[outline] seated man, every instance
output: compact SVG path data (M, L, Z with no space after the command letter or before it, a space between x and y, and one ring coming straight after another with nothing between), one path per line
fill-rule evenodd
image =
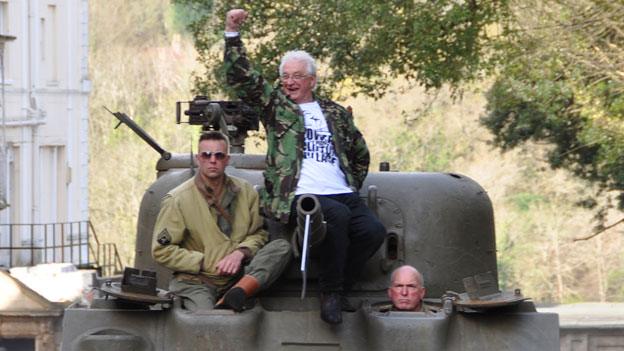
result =
M277 239L266 244L269 235L262 228L263 222L259 214L259 196L247 181L227 175L224 170L229 161L229 140L223 133L212 131L202 134L199 139L197 156L198 171L195 177L183 183L164 196L155 226L152 247L153 258L158 262L175 272L168 289L182 298L183 305L187 310L212 309L218 296L224 297L216 303L217 307L230 308L241 312L247 298L270 285L281 273L290 259L290 245L285 239Z
M337 324L342 322L342 310L351 310L345 296L359 277L368 259L373 256L385 239L386 232L384 227L359 197L359 191L367 175L370 158L364 138L354 124L351 112L333 101L316 96L313 92L317 82L315 59L304 51L290 51L283 56L279 67L280 79L279 87L275 87L250 65L239 31L249 13L241 9L234 9L227 12L225 29L226 33L224 63L228 83L242 100L257 111L261 111L261 121L265 127L267 143L265 186L262 193L262 205L267 217L273 220L272 228L285 228L272 231L284 233L295 223L294 209L297 199L303 194L313 194L317 196L327 225L327 235L317 249L320 264L319 275L319 286L321 294L321 319L328 323Z
M423 278L420 272L415 268L408 265L404 265L394 270L391 276L391 283L388 289L388 295L393 303L389 310L411 312L427 312L422 302L425 292Z

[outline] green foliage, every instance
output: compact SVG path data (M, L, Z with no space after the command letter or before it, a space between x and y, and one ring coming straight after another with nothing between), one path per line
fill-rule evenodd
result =
M169 0L108 0L90 2L90 78L93 82L93 90L90 97L89 146L89 213L100 242L115 242L125 265L132 265L136 235L136 222L140 203L145 190L155 178L154 165L159 156L128 128L124 126L114 130L116 119L101 107L106 106L113 111L124 111L167 150L189 150L191 130L174 127L175 100L188 100L190 87L189 75L195 64L191 45L180 40L167 28L163 20L167 15Z
M125 3L121 6L114 7L110 6L91 6L90 25L91 30L89 34L90 46L90 50L97 52L114 46L124 45L148 47L155 45L159 42L166 33L166 29L164 25L164 12L161 10L168 0L155 0L151 1L133 1ZM119 1L113 1L115 4Z
M520 212L524 212L529 211L531 207L542 202L547 201L542 195L531 193L524 192L520 192L510 197L510 200L514 205Z
M469 141L462 134L461 130L445 127L449 120L440 110L422 112L420 117L413 121L404 121L402 126L393 130L389 130L385 133L380 158L390 162L393 169L404 171L414 171L447 172L452 166L453 161L470 153Z
M617 300L624 300L624 267L619 267L619 268L610 272L608 276L608 283L609 289L608 294Z
M552 0L541 6L528 4L515 10L516 19L508 26L514 30L508 33L499 47L504 56L498 77L488 93L488 115L482 120L495 136L494 143L506 150L516 147L529 140L547 143L552 146L547 156L551 167L568 169L578 176L596 183L604 190L619 191L619 207L624 210L624 109L624 81L621 70L624 65L624 4L620 2Z
M504 11L507 0L469 1L441 0L416 2L411 0L381 1L344 0L340 1L291 1L259 0L251 2L222 2L216 5L215 17L206 16L191 25L200 59L208 72L215 72L215 77L197 77L196 89L205 93L215 93L222 90L224 80L219 68L222 54L213 49L214 41L222 39L225 11L240 6L251 14L241 32L252 45L248 45L253 62L271 80L277 78L278 59L288 50L299 49L308 51L324 65L322 90L336 93L341 88L347 87L352 95L360 93L376 97L384 95L393 78L401 77L429 88L439 88L446 82L456 87L460 82L474 78L491 62L483 53L488 41L484 28L495 21ZM182 2L209 7L213 2L209 0L187 0Z
M169 21L172 31L183 33L187 32L194 24L200 22L204 18L210 16L212 9L212 1L206 1L201 4L188 0L174 0L168 9Z
M436 171L443 171L448 170L450 163L455 156L449 141L441 131L437 131L430 139L422 140L414 131L402 129L402 130L395 132L395 136L391 138L393 145L388 145L391 151L382 153L382 158L387 160L392 159L396 160L392 165L398 169L405 170Z
M538 301L549 302L557 301L562 302L575 299L577 282L591 275L587 268L592 262L584 261L577 256L569 256L566 252L581 249L569 240L570 231L580 226L567 219L582 210L572 207L567 198L559 198L553 193L535 194L533 189L546 185L539 181L534 184L526 184L524 191L508 195L507 200L512 206L511 211L502 219L497 233L498 265L502 288L510 290L521 286L526 295Z

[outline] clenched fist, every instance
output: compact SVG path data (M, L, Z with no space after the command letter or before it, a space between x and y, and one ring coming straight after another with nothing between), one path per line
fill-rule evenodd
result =
M247 11L240 9L233 9L228 11L226 15L225 28L225 32L239 32L240 27L246 19L248 15Z

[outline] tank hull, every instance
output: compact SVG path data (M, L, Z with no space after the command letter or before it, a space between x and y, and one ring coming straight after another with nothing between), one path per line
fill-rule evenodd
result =
M554 351L559 349L558 319L557 314L515 311L491 314L434 314L398 312L382 313L363 308L353 313L344 313L342 325L330 326L320 320L318 310L300 307L319 305L314 297L302 302L297 301L298 309L276 310L265 307L262 302L252 309L241 313L218 310L190 313L178 308L159 311L125 311L110 309L91 309L76 307L67 310L64 318L62 351L127 350L141 351L200 350L365 350L498 351L507 350L522 351L531 350ZM295 305L294 300L290 303L282 301L287 307Z
M480 313L439 312L435 314L396 312L379 312L373 306L386 300L391 269L404 264L414 265L423 273L428 298L438 299L448 291L464 292L463 278L490 271L493 287L498 288L493 209L486 192L470 178L458 174L428 173L379 172L369 174L359 193L387 229L386 240L376 254L367 262L362 279L349 294L349 298L363 307L352 313L343 313L343 324L331 326L321 321L315 281L315 263L311 261L307 298L300 300L302 282L296 258L277 283L261 294L255 307L242 313L218 310L189 313L176 305L169 309L133 310L116 308L113 301L98 300L91 308L75 305L67 309L64 316L62 349L66 351L83 350L345 350L479 350L529 350L554 351L559 349L558 318L556 314L537 313L532 303L527 301L513 307ZM145 193L138 218L135 268L157 271L159 288L166 288L172 272L155 263L151 256L152 234L161 199L167 192L193 175L190 155L175 155L169 160L160 160L157 166L158 178ZM245 179L257 186L263 186L263 156L233 155L227 173Z

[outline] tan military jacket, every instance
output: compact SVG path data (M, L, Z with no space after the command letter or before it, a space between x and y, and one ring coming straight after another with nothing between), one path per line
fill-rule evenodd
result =
M232 231L230 236L223 233L217 224L217 210L213 207L209 207L204 197L199 191L192 178L170 191L162 200L160 212L156 221L152 246L152 253L155 261L176 272L195 273L203 274L218 286L225 286L233 277L218 276L215 267L219 260L238 248L247 247L253 255L268 241L268 235L262 228L263 223L259 213L259 196L250 183L228 175L226 182L227 191L234 191L236 194L230 214L232 218ZM203 260L205 271L200 272L200 264Z
M391 301L386 303L375 306L374 307L373 309L379 312L385 313L388 312L423 312L427 314L434 314L438 312L439 311L435 308L423 302L421 305L419 310L411 311L404 311L396 309L393 305Z

